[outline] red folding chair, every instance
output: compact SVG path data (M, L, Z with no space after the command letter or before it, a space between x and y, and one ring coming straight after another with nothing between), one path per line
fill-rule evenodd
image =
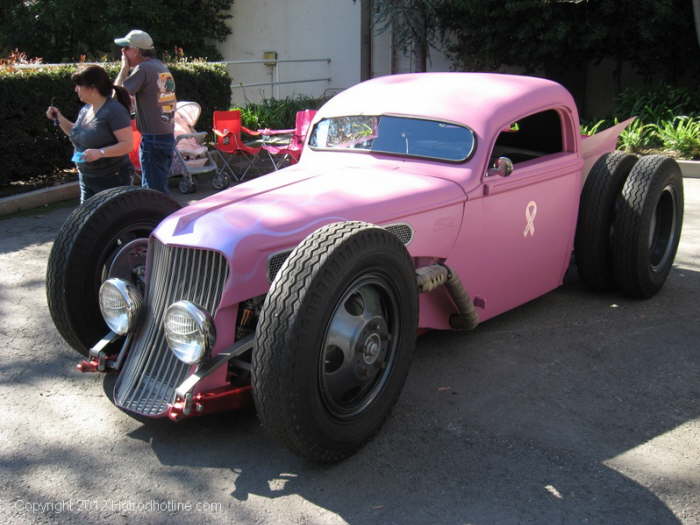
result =
M300 158L305 140L312 121L317 111L315 110L306 109L296 113L295 122L295 128L287 130L275 130L263 129L258 131L265 137L262 147L267 153L273 165L276 170L286 166L294 164L298 162ZM291 134L287 143L279 144L264 142L269 137L282 134Z
M261 132L251 130L243 126L241 120L240 110L229 110L227 111L214 111L213 116L213 131L216 137L215 151L218 155L220 161L225 163L233 169L230 165L225 155L230 156L241 156L246 162L246 166L241 175L236 175L236 180L240 181L244 180L248 172L255 163L261 149L260 145L253 144L243 141L242 136L242 132L252 136L258 136Z

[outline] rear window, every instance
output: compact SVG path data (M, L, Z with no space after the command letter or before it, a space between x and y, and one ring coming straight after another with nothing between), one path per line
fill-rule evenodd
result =
M324 119L317 123L313 129L309 141L310 147L320 149L354 150L420 157L453 162L460 162L469 158L473 152L475 144L474 134L469 128L451 123L413 118L390 116L346 116Z

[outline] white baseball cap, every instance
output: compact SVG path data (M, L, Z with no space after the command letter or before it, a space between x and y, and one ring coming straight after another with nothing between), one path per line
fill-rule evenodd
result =
M147 50L154 48L152 39L149 34L141 30L136 29L129 32L125 37L114 39L115 44L121 47L129 47Z

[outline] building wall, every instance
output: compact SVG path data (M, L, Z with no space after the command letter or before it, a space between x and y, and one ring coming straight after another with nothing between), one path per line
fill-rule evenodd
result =
M315 96L331 94L360 82L362 78L362 45L370 47L365 57L370 56L369 73L373 77L391 74L391 33L364 32L368 37L363 43L362 22L362 8L368 8L368 0L235 0L230 21L232 33L219 48L225 60L239 60L262 59L264 51L276 51L279 59L329 58L331 62L283 63L278 65L279 80L287 81L329 77L330 81L301 83L280 86L273 90L271 86L236 87L241 84L273 81L273 68L260 64L233 64L228 67L233 80L232 106L258 101L263 98L293 96L300 94ZM438 50L430 49L429 71L449 71L450 64ZM413 71L412 56L400 55L397 73Z
M300 94L319 96L328 90L343 89L361 81L361 1L343 0L235 0L232 10L232 33L219 48L225 60L262 59L264 51L276 51L280 60L287 59L330 58L330 62L296 63L278 64L280 81L302 80L314 78L331 78L329 82L313 82L280 86L275 95L282 97ZM271 81L273 73L272 68L261 64L241 64L229 66L234 83L232 102L238 104L270 97L274 94L270 86L262 87L235 88L235 82L250 83Z

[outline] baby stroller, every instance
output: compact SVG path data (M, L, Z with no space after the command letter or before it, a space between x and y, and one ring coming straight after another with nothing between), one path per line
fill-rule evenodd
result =
M172 166L170 172L170 176L180 175L179 189L182 194L196 192L196 184L195 175L210 172L215 172L212 179L212 187L217 190L221 190L229 186L232 180L236 178L235 174L227 163L218 166L207 146L203 144L208 132L196 132L195 125L201 113L201 107L198 103L191 101L178 101L176 107L174 121L175 149Z

